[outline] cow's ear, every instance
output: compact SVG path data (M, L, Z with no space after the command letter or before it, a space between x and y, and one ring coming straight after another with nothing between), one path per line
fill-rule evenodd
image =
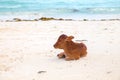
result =
M74 36L68 36L65 41L72 41L73 38L74 40Z

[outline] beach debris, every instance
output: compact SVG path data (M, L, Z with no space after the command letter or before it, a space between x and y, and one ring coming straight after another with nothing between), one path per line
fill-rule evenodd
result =
M108 30L108 28L104 28L104 30Z
M112 71L108 71L107 74L113 73L112 72Z
M101 21L106 21L106 19L101 19Z
M43 17L39 18L31 19L26 19L14 18L11 20L5 20L6 22L13 22L26 21L40 21L38 20L45 21L53 20L64 21L120 21L120 19L91 19L93 20L85 19L81 19L77 20L71 19L60 18L48 17ZM1 20L0 21L0 22L4 22L4 20Z
M73 21L73 19L63 19L66 21Z
M73 21L73 19L69 19L57 18L59 19L51 17L50 18L48 17L42 17L38 20L46 21L53 20L58 20L63 21L61 20L69 21Z
M85 41L89 41L84 39L82 40L76 40L74 41L80 42Z
M55 20L55 19L51 17L52 18L42 17L38 20L46 21L51 20Z
M58 18L60 19L55 19L58 20L65 20L62 18Z
M38 71L38 74L45 73L48 71Z
M39 21L39 19L34 19L34 21Z
M13 20L17 22L19 21L23 21L22 20L18 18L14 18Z
M88 19L83 19L83 21L88 21Z

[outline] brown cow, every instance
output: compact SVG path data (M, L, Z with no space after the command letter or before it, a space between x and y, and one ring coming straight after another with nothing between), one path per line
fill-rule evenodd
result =
M77 60L81 57L83 57L87 55L87 48L85 44L81 43L76 43L71 40L75 37L71 36L68 36L64 34L60 35L60 36L57 41L54 45L54 49L55 48L63 49L65 51L57 55L59 58L65 58L67 60Z

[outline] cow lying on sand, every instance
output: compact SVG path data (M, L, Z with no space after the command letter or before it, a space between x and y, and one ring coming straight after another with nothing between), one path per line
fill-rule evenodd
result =
M64 34L63 34L61 35L60 35L56 43L54 44L54 48L62 49L65 51L63 52L62 52L56 56L60 57L58 58L65 58L65 60L77 60L81 57L85 57L87 54L87 48L85 44L83 43L76 43L71 40L75 37L71 36L68 36Z

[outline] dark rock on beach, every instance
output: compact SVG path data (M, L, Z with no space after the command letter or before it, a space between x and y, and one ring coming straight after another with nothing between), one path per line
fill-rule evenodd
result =
M38 74L45 73L48 71L38 71Z
M22 20L18 18L14 18L13 20L17 22L19 21L23 21Z

